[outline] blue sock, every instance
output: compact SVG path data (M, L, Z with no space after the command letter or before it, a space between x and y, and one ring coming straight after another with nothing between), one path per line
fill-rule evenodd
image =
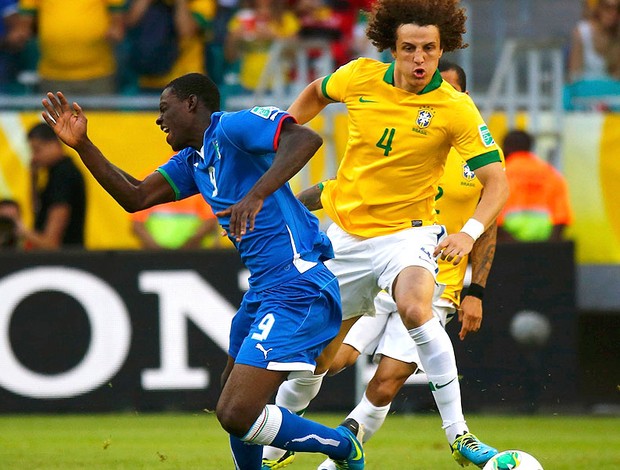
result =
M262 445L258 445L246 443L235 437L230 434L230 445L236 469L245 470L260 470L262 466L262 455L263 447Z
M348 438L338 432L334 429L310 420L301 417L281 407L282 413L282 421L278 432L271 445L277 447L298 452L313 452L327 454L330 458L338 460L346 459L352 451L352 445Z

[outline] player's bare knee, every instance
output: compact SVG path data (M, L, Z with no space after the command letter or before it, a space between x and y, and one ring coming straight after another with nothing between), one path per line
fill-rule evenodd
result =
M227 433L240 438L246 434L255 420L247 417L252 414L247 412L249 411L241 406L237 406L232 403L228 404L219 400L216 410L216 416L222 427Z
M399 306L399 312L404 325L408 329L419 327L431 318L432 318L432 311L430 306L424 306L418 303L414 304L410 304L403 306Z

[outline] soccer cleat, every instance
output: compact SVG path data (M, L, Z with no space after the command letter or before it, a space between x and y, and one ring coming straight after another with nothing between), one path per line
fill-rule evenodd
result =
M336 431L348 439L352 445L352 449L348 457L342 460L334 460L336 470L362 470L365 468L364 453L361 443L362 443L364 431L363 426L359 424L355 419L348 418L339 425L336 429Z
M336 464L332 459L328 458L320 464L317 468L317 470L337 470Z
M295 457L295 452L287 450L283 456L276 460L272 460L264 459L262 461L262 465L261 470L273 470L280 469L286 467L294 461Z
M472 463L481 468L494 456L499 452L496 449L483 443L475 436L468 432L467 433L459 435L451 445L452 455L456 462L462 466L466 466Z

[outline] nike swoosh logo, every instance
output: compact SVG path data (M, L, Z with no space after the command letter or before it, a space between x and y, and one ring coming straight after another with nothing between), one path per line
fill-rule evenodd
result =
M356 453L356 454L353 459L354 461L356 460L360 460L362 456L362 452L361 449L357 443L358 442L352 441L354 445Z
M443 388L447 386L451 383L457 378L455 376L453 379L448 382L444 384L434 384L435 391Z
M375 103L378 101L369 100L365 99L362 95L359 99L359 102L362 103Z

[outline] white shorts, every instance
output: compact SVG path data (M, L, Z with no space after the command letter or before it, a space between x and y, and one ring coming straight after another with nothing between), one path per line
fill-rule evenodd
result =
M419 357L415 344L403 323L392 298L385 292L380 292L375 299L376 317L365 316L359 319L353 326L344 339L344 343L350 345L362 354L373 355L373 361L377 364L383 355L407 363L416 363L420 368ZM433 305L433 313L440 321L443 327L456 315L456 308L452 302L436 296Z
M327 231L335 252L335 258L327 261L326 265L338 278L342 302L343 320L362 315L375 316L374 299L382 289L391 294L393 283L399 273L409 266L419 266L425 268L436 278L438 270L436 259L433 254L436 247L446 234L445 228L441 225L432 225L403 230L393 234L370 238L356 237L344 231L337 224L331 224Z

